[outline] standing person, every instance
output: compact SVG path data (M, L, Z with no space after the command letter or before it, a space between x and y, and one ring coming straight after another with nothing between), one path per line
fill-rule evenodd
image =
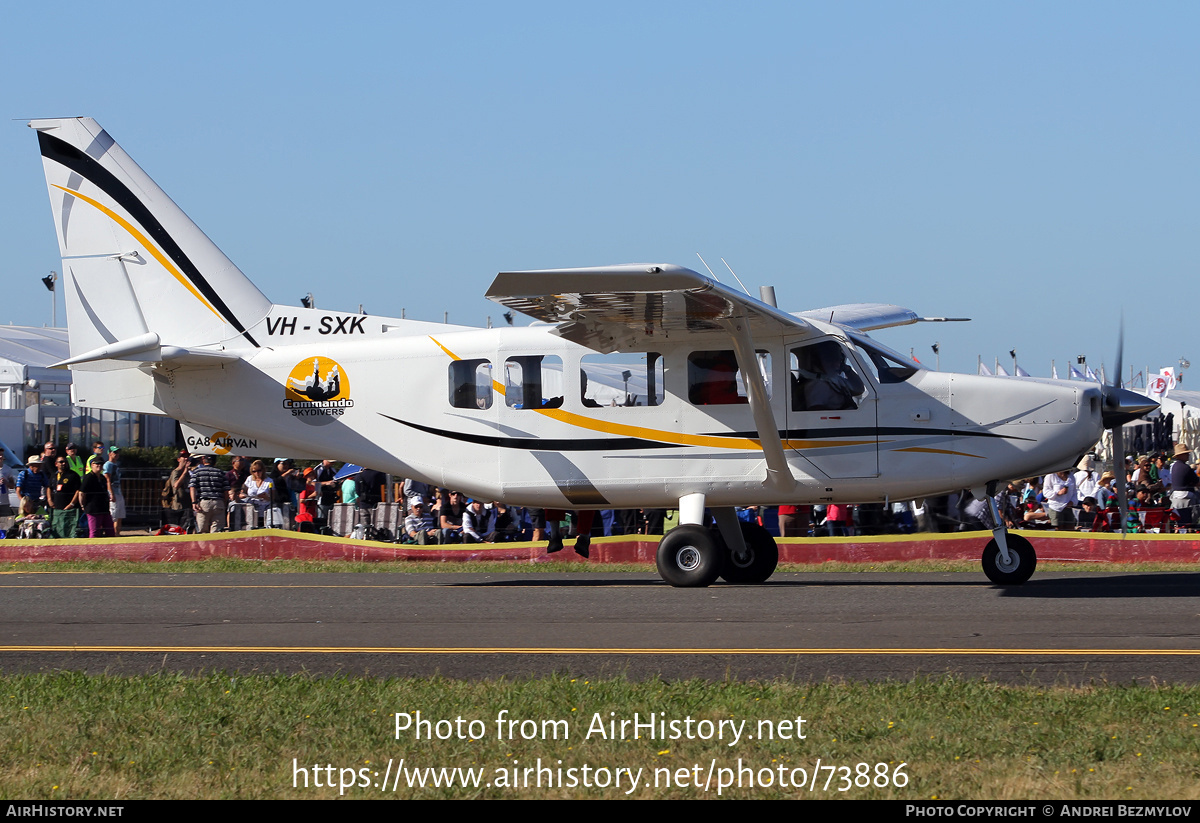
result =
M116 536L120 535L122 522L126 514L125 502L121 489L120 452L119 447L113 446L109 448L109 460L104 464L103 472L109 485L110 495L110 511L113 521L113 526Z
M220 532L225 521L226 507L231 495L226 473L215 467L215 455L207 454L202 456L202 464L191 472L190 491L197 524L196 533Z
M40 456L34 455L27 460L27 468L18 473L17 480L17 490L23 504L28 499L36 509L44 503L46 496L46 478L42 471L42 460Z
M292 519L295 513L292 488L292 477L299 474L289 459L276 457L271 475L273 490L273 506L280 514L283 522L273 523L274 527L288 529L292 528Z
M1100 509L1107 509L1115 505L1116 501L1116 492L1113 486L1116 476L1112 471L1105 471L1101 476L1094 496Z
M81 478L70 468L66 457L57 457L56 462L56 469L49 496L50 520L51 536L56 539L74 538L77 530L79 515Z
M103 474L104 459L99 455L94 455L88 460L89 472L82 480L79 494L83 510L88 520L89 534L91 538L116 536L110 512L110 495L108 482Z
M191 457L188 450L184 449L179 452L176 465L170 474L167 485L170 494L166 513L167 522L179 527L186 531L195 524L190 503L190 467Z
M778 511L780 531L780 537L808 537L812 520L812 505L781 505Z
M237 505L240 492L250 475L248 460L242 456L234 456L231 461L231 468L227 473L227 479L229 486L233 493L232 503L228 509L226 522L229 531L239 531L247 528L246 520L247 514L243 506Z
M1074 476L1068 469L1055 473L1046 475L1043 484L1043 496L1046 502L1046 513L1053 527L1058 530L1069 530L1074 528L1076 522L1074 508L1078 504L1077 493Z
M1089 454L1084 456L1078 464L1074 476L1078 498L1095 497L1099 482L1099 473L1095 470L1096 460Z
M829 504L826 509L826 521L829 536L849 536L851 531L852 515L850 507L845 504Z
M1174 449L1173 460L1169 470L1170 485L1171 489L1170 500L1171 507L1178 520L1179 526L1186 527L1192 525L1192 507L1196 500L1197 487L1200 483L1200 479L1186 460L1191 454L1190 449L1182 443L1176 443Z
M75 472L81 480L87 472L87 465L84 457L80 455L80 447L76 443L71 443L66 446L66 457L69 469Z
M314 473L314 479L317 495L317 502L316 525L318 529L328 527L331 513L336 501L337 491L336 471L333 466L333 460L325 459L316 469Z

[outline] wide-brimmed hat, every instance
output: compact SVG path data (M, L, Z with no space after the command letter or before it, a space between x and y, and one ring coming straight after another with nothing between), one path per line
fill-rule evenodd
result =
M1094 469L1094 458L1090 455L1085 455L1079 462L1076 467L1079 470L1089 472Z
M1177 457L1181 455L1186 455L1190 456L1192 450L1182 443L1175 443L1173 456Z

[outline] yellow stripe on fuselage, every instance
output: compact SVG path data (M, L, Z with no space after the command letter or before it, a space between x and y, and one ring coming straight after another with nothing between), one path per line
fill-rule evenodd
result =
M895 451L904 452L913 452L939 454L970 457L980 459L986 459L981 456L952 450L940 449L924 447L908 447L906 448L895 449Z
M128 232L182 285L190 292L207 308L223 321L224 317L204 298L190 281L146 236L130 223L112 210L97 201L78 192L52 183L57 188L91 205L112 219Z

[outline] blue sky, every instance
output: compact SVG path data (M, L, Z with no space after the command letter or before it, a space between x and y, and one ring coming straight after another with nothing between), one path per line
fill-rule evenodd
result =
M1016 346L1023 367L1039 375L1079 354L1112 364L1119 314L1126 317L1126 364L1153 368L1200 356L1191 327L1197 286L1200 6L1183 3L676 3L96 4L6 4L0 28L0 243L6 299L0 322L48 323L50 298L37 278L60 265L30 117L92 115L275 302L296 304L310 290L322 307L441 320L481 325L503 311L481 297L497 270L665 261L700 268L697 251L724 277L723 256L749 286L775 284L781 306L792 311L854 301L895 302L927 315L971 316L973 323L881 331L879 340L932 364L931 342L941 342L943 369L969 372Z

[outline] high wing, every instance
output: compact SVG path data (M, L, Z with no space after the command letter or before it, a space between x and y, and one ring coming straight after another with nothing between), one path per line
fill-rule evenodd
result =
M623 349L642 349L673 334L721 336L732 346L742 374L767 468L766 484L782 490L793 489L796 481L789 468L778 435L779 428L771 409L763 378L755 358L754 337L817 333L811 323L729 288L688 268L665 264L634 264L609 267L499 273L485 296L497 302L543 321L557 324L555 334L604 354Z
M616 266L498 273L486 294L489 299L545 322L557 324L556 335L603 353L626 349L643 349L657 339L669 338L673 334L728 333L727 322L743 319L751 336L813 333L814 329L805 319L796 317L684 267L666 264L632 264Z
M970 320L965 318L920 317L912 310L891 304L873 303L855 303L834 306L794 313L795 317L814 319L855 329L863 332L921 322L961 322Z

